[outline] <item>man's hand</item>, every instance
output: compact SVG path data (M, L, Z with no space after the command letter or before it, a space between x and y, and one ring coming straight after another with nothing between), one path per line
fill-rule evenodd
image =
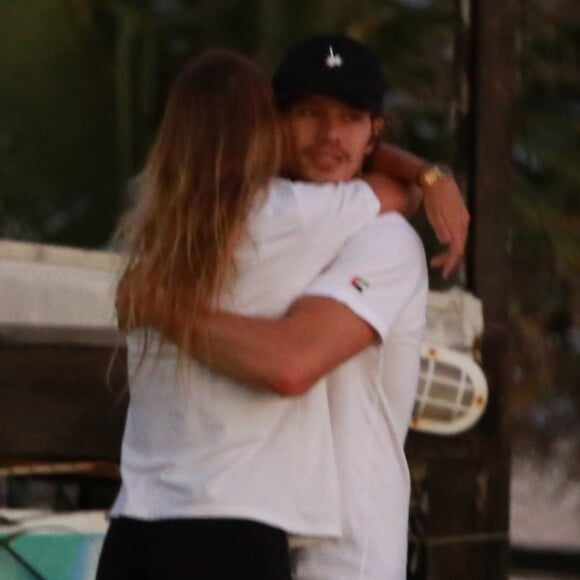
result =
M459 265L464 255L468 232L469 220L469 214L464 203L458 186L454 178L450 175L446 175L431 184L421 183L421 188L423 192L423 201L427 217L440 243L448 246L448 250L437 255L430 260L431 267L442 269L443 278L447 278Z

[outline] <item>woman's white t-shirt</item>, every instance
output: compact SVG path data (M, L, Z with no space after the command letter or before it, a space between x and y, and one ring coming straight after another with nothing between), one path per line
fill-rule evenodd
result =
M216 374L193 360L185 366L178 366L175 346L165 343L158 353L156 335L151 332L148 353L139 367L143 335L137 331L128 337L128 367L130 379L130 401L122 448L122 487L110 514L149 520L185 517L221 517L250 519L268 524L294 534L312 536L332 536L340 534L340 503L326 387L323 381L302 397L284 398L268 391L247 387ZM371 189L360 179L338 184L317 185L278 179L273 182L263 203L258 204L250 216L248 238L237 251L237 280L232 295L220 305L225 309L247 315L280 317L355 232L375 218L380 206Z

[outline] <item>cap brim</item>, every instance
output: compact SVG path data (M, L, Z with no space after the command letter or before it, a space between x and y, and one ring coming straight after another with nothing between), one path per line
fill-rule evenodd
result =
M276 100L279 106L284 107L290 106L299 100L308 96L316 94L321 94L341 100L345 101L349 104L358 108L370 110L372 113L377 114L382 112L382 101L379 105L378 101L363 98L354 91L350 91L342 89L335 89L327 87L321 88L311 88L301 90L295 90L276 93Z

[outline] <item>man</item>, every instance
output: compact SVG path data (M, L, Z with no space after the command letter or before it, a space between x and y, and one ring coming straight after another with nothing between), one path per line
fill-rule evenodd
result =
M319 119L319 136L310 135L300 118L300 112L312 116L332 112L324 106L325 97L334 96L334 104L356 104L342 113L358 114L364 125L370 121L371 143L377 146L385 124L382 107L383 94L385 86L379 63L367 48L357 43L348 46L357 48L352 54L352 61L343 62L343 58L331 44L344 43L345 37L339 35L314 37L292 48L275 73L273 82L276 99L283 114L289 119L292 132L291 144L294 148L294 165L290 170L291 176L304 180L318 182L347 180L360 172L363 162L372 150L366 142L358 143L352 132L347 134L343 126L340 138L341 146L353 150L352 156L345 155L341 158L336 157L334 167L315 159L316 151L327 151L334 138L332 134L324 133L324 124L330 119ZM418 184L423 192L425 209L440 242L449 245L449 251L438 256L430 263L434 267L442 267L445 278L457 267L462 257L467 235L468 217L455 181L443 173L440 167L430 164L419 158L392 145L384 144L374 151L374 169L385 173L407 184ZM310 140L311 150L305 142L301 151L302 140ZM363 132L368 140L368 126ZM313 130L316 125L311 122L309 130ZM317 100L320 106L315 108Z
M359 578L382 580L399 580L405 577L409 478L403 447L417 382L420 344L425 318L427 279L423 249L414 231L398 213L381 217L350 239L333 262L280 319L247 318L222 311L208 315L202 338L191 354L217 371L243 382L264 387L288 396L302 394L326 374L342 508L342 537L307 544L295 550L296 578L335 580ZM344 36L320 36L294 46L280 66L272 82L282 112L290 127L291 164L287 171L292 177L318 182L347 180L358 174L373 151L375 168L388 169L394 177L421 186L430 218L441 240L450 244L450 253L436 258L446 274L459 262L463 249L467 220L454 180L410 154L395 149L375 151L384 122L381 112L383 85L379 64L364 46ZM167 332L169 339L184 331L176 320ZM155 326L155 311L164 306L160 296L147 321Z

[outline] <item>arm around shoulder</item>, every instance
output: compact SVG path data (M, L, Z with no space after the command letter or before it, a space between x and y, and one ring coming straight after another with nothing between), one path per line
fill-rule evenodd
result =
M421 189L413 184L404 185L392 178L384 174L376 173L366 173L361 177L372 189L380 204L380 208L379 213L385 213L391 211L395 211L401 214L407 218L411 218L418 210L422 202L423 196Z

